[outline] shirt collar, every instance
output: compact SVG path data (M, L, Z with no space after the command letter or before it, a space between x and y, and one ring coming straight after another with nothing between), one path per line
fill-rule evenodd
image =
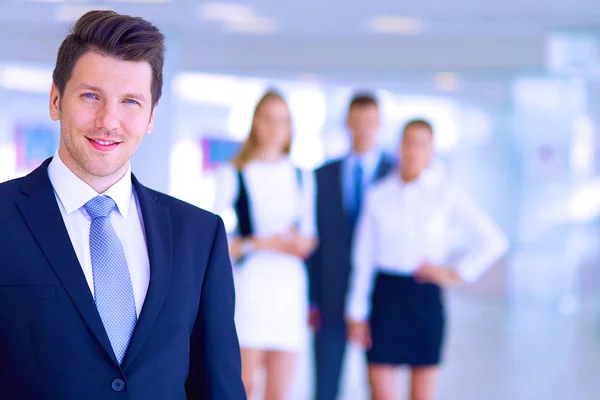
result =
M87 202L99 195L96 191L74 174L63 162L57 152L48 166L48 174L53 187L67 214L70 214L84 206ZM110 197L116 204L118 210L123 217L127 218L132 194L131 166L129 166L127 172L121 179L102 194Z
M397 180L402 187L410 188L411 187L421 188L434 186L440 182L447 177L447 171L445 167L441 162L433 161L431 165L424 170L418 177L418 178L411 182L406 182L402 180L398 171L394 174Z
M363 154L358 154L354 152L351 152L348 157L351 165L355 165L357 163L361 163L363 170L371 172L375 170L379 161L380 157L380 150L374 148Z

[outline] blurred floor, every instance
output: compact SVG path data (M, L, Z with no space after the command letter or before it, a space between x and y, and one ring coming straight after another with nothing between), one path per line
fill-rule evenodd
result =
M596 400L600 398L600 380L597 375L600 370L600 334L598 330L596 307L592 304L581 304L577 313L570 315L560 315L555 309L521 306L510 309L505 300L491 297L482 298L465 292L452 292L448 297L450 325L445 363L440 382L438 400ZM342 400L356 400L367 399L367 386L364 373L364 365L359 351L353 347L348 355L343 386ZM310 400L312 381L310 354L306 351L301 356L290 400ZM400 381L404 384L405 374Z

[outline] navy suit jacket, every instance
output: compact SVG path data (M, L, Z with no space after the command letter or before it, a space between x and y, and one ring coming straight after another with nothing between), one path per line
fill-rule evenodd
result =
M234 289L224 225L219 217L143 186L133 176L133 182L142 212L150 264L149 289L126 355L121 366L117 362L62 218L47 171L48 160L26 177L0 184L0 398L30 400L108 400L113 399L144 400L203 399L228 400L246 399L241 377L241 365L238 340L234 324Z
M316 209L316 217L319 241L319 245L307 263L309 274L309 293L311 304L319 308L323 325L337 325L344 324L344 316L345 300L351 267L351 252L353 236L353 232L351 228L350 217L345 210L344 203L343 181L342 177L344 160L342 159L327 164L316 170L316 190L317 194ZM375 180L381 179L393 168L394 162L383 155L377 166Z

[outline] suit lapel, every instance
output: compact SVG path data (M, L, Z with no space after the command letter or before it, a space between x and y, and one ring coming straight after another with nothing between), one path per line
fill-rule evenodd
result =
M377 181L383 179L390 172L394 165L393 164L389 159L383 156L382 155L379 162L376 170L375 181Z
M150 266L150 281L146 297L127 352L123 361L123 369L131 364L146 340L158 316L167 295L170 283L173 246L172 241L172 229L169 209L159 203L154 193L140 184L133 176L133 185L137 195L144 223Z
M17 205L31 231L82 318L107 354L117 363L113 350L99 315L92 295L65 226L47 171L51 159L49 159L24 179L21 189L22 193L26 195L17 201Z
M346 232L347 239L350 240L351 236L352 236L351 221L346 205L346 186L345 188L346 179L345 174L346 172L344 167L345 159L343 159L332 164L330 171L331 175L327 181L331 183L331 188L333 199L332 204L336 205L338 212L340 221L336 226L343 227L347 228L342 232Z
M343 161L339 161L331 165L331 174L328 180L326 181L331 182L331 186L334 198L334 204L338 205L343 214L346 215L345 197L344 176Z

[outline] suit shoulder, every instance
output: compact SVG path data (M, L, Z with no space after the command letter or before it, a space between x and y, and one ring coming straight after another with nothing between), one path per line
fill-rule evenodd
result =
M320 175L324 173L327 173L339 167L342 162L343 162L343 158L339 158L327 162L321 166L316 169L316 174Z
M19 178L0 183L0 201L13 200L17 195L20 191L20 189L23 183L24 177Z
M387 153L382 153L381 158L382 162L386 164L390 167L396 167L398 164L397 159L391 155Z

